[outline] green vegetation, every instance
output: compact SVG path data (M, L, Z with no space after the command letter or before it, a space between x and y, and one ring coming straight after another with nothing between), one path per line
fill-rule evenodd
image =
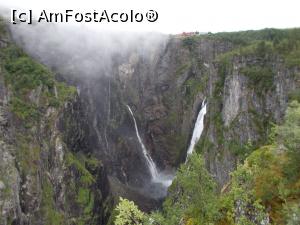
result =
M37 122L41 113L42 113L43 107L47 106L58 107L75 95L76 91L75 87L70 87L63 83L56 81L53 74L44 66L36 62L27 55L19 48L12 44L8 44L6 48L1 49L0 54L1 63L0 64L6 83L13 93L13 96L10 103L11 110L13 111L18 118L25 122L27 127L32 126L32 123ZM34 94L37 102L34 101L30 95Z
M256 91L256 93L260 93L269 89L273 87L273 80L274 74L272 70L269 66L261 67L263 66L248 66L241 69L241 73L245 75L249 78L249 82L250 86L254 88Z
M117 214L115 218L115 225L140 225L144 224L142 223L144 219L144 213L139 210L137 206L133 202L126 199L124 199L121 197L120 196L120 201L115 210L116 210Z
M273 72L271 66L268 62L268 57L273 54L277 54L273 52L271 44L264 41L251 44L244 47L238 48L231 51L223 54L219 56L217 60L219 63L219 73L220 77L218 83L216 84L215 95L221 92L220 89L224 87L224 83L226 75L230 75L232 73L233 61L235 57L247 56L253 59L257 57L261 57L261 61L259 65L254 65L250 64L240 68L240 73L248 77L249 83L249 87L254 89L260 95L265 92L273 88L273 80L275 72Z
M243 57L246 63L237 69L239 73L247 77L249 88L254 90L256 94L263 95L274 88L273 80L276 72L272 63L275 59L283 59L286 68L300 67L300 29L281 30L271 29L260 31L255 31L233 33L210 34L213 38L230 41L234 46L233 50L219 56L217 60L219 79L216 84L213 99L209 99L212 110L208 118L217 134L217 143L212 143L205 136L196 147L196 152L208 151L216 146L228 149L244 161L232 175L231 181L223 189L219 196L215 194L216 198L210 199L212 191L209 187L209 179L198 184L199 177L192 176L189 170L180 170L177 175L161 211L151 213L145 223L156 224L257 224L263 223L267 224L269 219L271 224L299 224L300 220L299 190L300 178L300 145L300 121L300 105L296 102L300 100L298 89L289 93L289 101L298 100L291 103L287 111L284 123L275 127L270 138L266 137L271 129L271 120L267 114L262 117L250 109L249 115L254 117L254 125L262 138L254 143L241 144L233 140L225 140L223 134L224 129L231 129L233 124L227 128L223 126L222 116L220 112L222 101L225 78L233 72L233 66L235 61ZM198 89L197 80L192 77L186 81L186 86L197 93ZM206 38L200 36L184 40L184 45L191 50L197 38ZM197 169L197 175L202 174L203 167ZM192 170L193 166L189 161L186 167ZM201 199L201 193L205 192L206 199ZM213 206L206 203L203 207L202 202L212 202ZM270 145L259 147L266 142Z
M202 137L196 145L195 147L195 151L200 154L201 154L205 153L202 151L207 150L208 150L214 146L214 144L207 138L202 136Z
M1 16L0 18L0 34L3 36L7 35L7 27L6 26L5 21Z
M193 102L193 101L195 97L198 93L203 92L204 89L207 82L207 76L205 77L199 78L195 78L193 77L189 79L184 83L185 89L185 97L189 103Z
M43 178L42 189L42 196L41 209L44 216L45 224L48 225L64 225L64 217L62 213L56 210L54 203L54 191L52 185L48 179L47 177Z
M297 37L299 41L300 34L300 30L299 28L289 29L277 29L270 28L266 29L254 31L252 30L247 31L235 32L222 32L214 34L201 35L203 39L204 38L208 37L212 39L223 41L227 41L232 43L235 45L240 46L247 45L250 43L260 41L268 41L273 42L277 44L282 41L286 40L297 39Z
M178 76L182 75L183 72L190 68L191 65L189 64L184 64L179 67L178 68L175 73L176 73L176 76Z
M193 225L205 224L230 225L279 224L288 224L295 225L300 223L300 151L300 104L296 101L292 101L287 110L283 124L275 126L269 140L270 145L260 147L251 153L246 159L231 175L231 179L229 183L223 187L221 193L217 194L215 183L205 168L203 158L195 152L190 158L187 163L181 166L172 185L169 190L169 194L164 203L161 211L154 212L145 215L143 224L166 225L180 224ZM247 150L254 147L250 143L243 147ZM123 224L132 224L130 223L120 223Z
M54 78L51 73L47 68L36 62L30 58L22 51L15 46L11 45L4 50L4 57L5 63L4 67L7 71L6 76L6 81L11 84L13 89L16 93L25 94L29 90L36 88L40 85L44 85L49 88L53 88L54 84Z
M76 224L80 225L89 224L93 218L93 212L95 205L95 195L93 191L95 189L93 188L96 183L95 176L90 171L94 171L101 166L100 161L95 158L91 157L87 157L82 154L75 154L68 152L65 157L66 157L66 163L69 168L77 174L78 182L70 184L68 185L73 188L70 190L75 197L75 201L77 205L81 210L81 213L76 220Z
M94 195L91 191L91 190L87 188L79 187L76 201L79 207L80 206L82 208L82 212L81 215L78 215L78 219L77 220L78 224L87 224L93 217L93 213L92 215L95 201L94 203Z
M287 66L290 67L300 66L300 50L298 49L296 49L291 52L286 54L285 57L285 61ZM300 48L300 47L297 46L297 48Z
M216 40L232 42L233 46L232 50L218 56L217 61L219 65L219 73L220 77L215 89L215 96L220 96L221 91L220 88L223 88L224 80L225 76L232 74L233 61L244 58L246 64L239 68L238 67L240 73L248 77L249 83L249 87L254 89L257 94L261 95L273 88L273 80L276 73L273 68L272 61L277 58L283 59L286 67L291 68L300 66L300 29L290 29L284 30L267 29L259 31L252 31L211 34L209 37Z
M247 84L249 89L254 91L258 97L262 97L274 89L274 78L277 73L277 69L274 65L274 59L280 67L283 61L284 66L288 68L298 66L300 47L300 29L277 30L275 29L266 29L259 31L251 31L232 33L223 33L204 35L200 38L205 38L209 36L209 40L213 39L217 41L227 41L232 43L232 50L220 55L216 59L216 64L218 68L218 79L215 84L213 96L209 99L211 107L211 113L207 118L213 126L217 135L217 143L214 143L217 148L224 148L228 149L240 158L244 159L252 150L246 151L246 145L226 140L223 135L224 131L230 128L224 127L222 116L222 105L224 93L225 78L228 79L235 73L243 75L247 78ZM266 135L269 131L271 119L268 115L258 115L254 110L248 111L253 118L255 130L261 135L257 143L251 143L256 147L261 143L266 141ZM289 94L289 99L300 99L296 90ZM203 142L201 147L202 151L209 151L209 148ZM233 128L233 123L229 126Z
M234 155L238 157L239 160L243 160L254 150L255 150L251 142L248 141L248 143L244 145L239 143L236 141L230 140L232 141L229 141L225 142L225 148L229 149Z
M186 142L186 136L179 134L170 134L166 136L168 147L169 145L168 151L170 156L170 160L175 161L180 159L182 155L181 155L183 152L185 148Z
M76 157L73 153L69 152L66 155L66 160L67 166L74 168L80 175L80 181L82 185L87 186L88 186L94 183L95 181L93 175L88 171L86 167L86 163L88 162L88 159L82 155L80 155L78 159L77 156ZM94 166L95 160L91 160Z
M225 79L227 74L231 74L230 73L232 70L232 66L231 57L228 56L224 54L223 56L218 59L218 74L219 78L216 83L213 95L213 98L214 102L219 102L221 99L223 95Z
M39 119L40 114L38 110L38 108L35 104L26 102L21 100L22 99L17 98L13 97L15 98L12 98L10 108L17 116L19 118L22 120L26 120L25 121L30 119L35 120Z
M14 117L9 127L14 130L15 137L9 137L9 144L13 144L11 154L15 157L16 167L20 176L20 195L21 207L25 204L30 205L24 210L31 210L32 218L39 217L38 221L46 225L57 225L72 224L76 225L95 224L97 219L95 215L96 205L102 197L95 187L98 174L101 163L93 157L69 152L64 145L64 162L53 162L57 159L56 146L56 135L61 135L54 126L59 118L59 113L67 101L72 101L76 94L76 87L68 87L65 83L55 80L55 75L47 68L30 57L23 51L11 42L3 22L0 17L0 34L1 38L0 59L0 74L1 82L5 81L5 86L9 92L9 108ZM15 194L9 182L1 177L1 181L5 183L5 189L1 190L1 194ZM15 216L11 213L7 224L17 223ZM62 177L54 177L60 167ZM64 198L62 202L60 193L64 193ZM32 212L32 206L36 208ZM56 168L53 174L53 167ZM30 204L38 204L36 206Z
M260 224L264 221L267 221L267 217L264 206L262 205L260 200L255 198L255 194L253 190L253 177L251 171L247 167L243 166L239 166L237 170L232 174L232 179L230 185L230 190L226 193L221 196L219 200L219 210L221 215L218 221L214 222L217 224L233 224L242 225L246 224L249 225Z
M270 29L270 30L266 30L256 31L252 33L258 36L256 37L247 36L247 32L228 33L224 36L229 35L226 37L222 37L225 33L214 34L215 36L223 40L226 40L234 43L235 45L232 51L225 53L224 55L233 57L234 56L247 56L251 55L260 57L264 58L268 57L272 55L278 55L285 59L285 62L288 67L300 66L299 58L300 50L300 29L294 29L280 30ZM240 38L240 41L235 42L235 38L239 39L239 36L242 36L245 35L244 38ZM267 35L268 31L272 32Z
M300 89L298 88L294 90L289 92L288 97L290 102L294 100L298 101L299 103L300 101Z
M24 174L37 175L38 172L37 169L40 158L40 147L35 143L34 142L31 136L22 134L18 134L17 137L17 146L18 150L16 156L19 163L20 172Z
M215 129L217 136L217 142L220 146L221 145L225 142L224 141L223 129L225 129L224 126L221 113L215 113L213 119L212 117L213 124L214 122Z
M173 183L170 190L170 194L167 198L163 206L163 210L160 216L159 213L154 213L153 218L159 218L159 224L179 224L180 220L184 219L187 223L191 223L191 221L196 224L208 224L213 221L214 221L218 213L216 205L217 198L216 187L211 177L204 166L204 161L200 155L194 153L189 159L188 163L181 166Z
M143 224L151 224L172 225L182 223L184 220L185 224L209 224L217 218L218 212L217 203L216 186L208 172L204 167L204 162L201 156L197 154L193 154L189 159L189 163L181 166L171 187L170 194L164 203L162 212L154 212L144 218ZM125 223L115 223L118 224L138 224L143 220L144 214L138 213L139 223L128 222L132 217L130 213L128 213L128 208L138 209L132 203L128 203L125 199L122 206L123 210L116 218L122 217L127 219Z
M300 105L296 100L290 103L289 108L285 117L285 122L282 126L277 126L275 130L277 137L276 141L278 145L282 145L286 147L286 152L289 159L285 168L285 172L288 176L290 180L296 180L300 178L300 121Z
M197 42L197 38L196 36L193 36L189 37L185 37L183 40L183 46L187 48L191 51L195 48Z

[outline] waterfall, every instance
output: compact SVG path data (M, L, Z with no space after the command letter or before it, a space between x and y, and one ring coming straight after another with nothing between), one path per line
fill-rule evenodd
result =
M135 128L136 134L137 137L142 150L143 155L146 160L148 166L152 179L153 180L157 180L158 176L158 172L155 164L151 157L147 151L146 147L145 146L142 141L141 136L140 138L139 132L135 118L133 113L131 109L128 105L126 105L133 119Z
M203 131L204 125L204 117L206 113L206 105L205 98L202 103L201 109L197 117L196 123L195 123L193 132L189 147L187 153L187 158L193 151L195 146L200 138Z

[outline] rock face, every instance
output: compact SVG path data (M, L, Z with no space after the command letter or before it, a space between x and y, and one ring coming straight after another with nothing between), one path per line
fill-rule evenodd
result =
M223 185L229 180L229 173L236 167L236 161L243 159L247 153L240 150L246 146L252 149L264 143L270 133L271 129L270 123L280 123L283 117L288 101L288 94L300 86L297 80L298 69L288 69L280 59L269 56L262 58L255 56L249 56L247 57L236 57L232 59L223 76L224 81L224 85L221 90L220 98L214 104L210 104L210 113L207 119L206 131L202 140L202 150L211 152L206 154L209 168L221 185ZM249 76L245 75L245 68L252 68L262 64L263 63L265 68L271 68L272 80L268 87L259 87L260 83L253 84ZM211 97L216 99L216 93Z
M186 152L192 132L193 127L203 99L208 98L208 110L204 134L198 148L206 157L208 168L222 187L228 180L230 172L235 168L237 161L245 157L238 150L249 143L254 147L265 141L270 129L270 122L280 122L287 105L288 93L297 87L295 80L298 69L288 69L280 58L271 56L264 58L253 56L246 56L236 57L227 62L225 72L219 57L234 49L231 43L207 39L198 40L194 42L192 48L184 43L183 39L171 38L157 46L154 46L150 55L140 55L134 51L129 53L119 61L115 60L113 66L118 69L112 70L109 77L93 78L90 84L85 84L79 77L72 84L79 87L81 91L81 97L88 103L88 107L94 108L89 117L96 118L98 130L93 133L100 134L99 143L103 145L96 148L95 152L110 152L99 157L109 159L109 170L123 182L133 186L142 186L145 172L147 173L143 159L139 155L139 147L134 136L134 127L124 104L130 104L138 121L138 125L148 150L161 170L176 167L185 160ZM265 90L258 90L252 86L252 82L242 71L246 68L263 64L272 70L272 83L270 88ZM137 172L135 167L144 168ZM132 168L131 161L137 162ZM116 163L116 167L110 166ZM70 79L65 75L66 80Z
M88 151L89 145L86 139L88 135L88 130L85 125L85 115L78 95L74 92L66 99L58 99L64 91L70 91L71 89L55 81L51 89L41 81L35 89L23 83L17 91L14 83L10 83L8 76L15 76L16 74L10 72L7 66L7 53L16 47L9 40L8 34L2 31L0 38L6 40L7 45L0 48L1 58L0 83L0 225L14 224L18 225L65 224L104 224L108 220L110 204L109 195L108 179L102 163L90 155L82 155ZM40 68L25 55L21 57L16 56L15 60L27 60L27 66ZM29 104L38 112L38 116L28 115L34 111L29 111ZM26 86L26 94L20 93ZM27 71L20 67L18 72ZM48 79L53 79L51 74ZM55 106L50 101L55 101ZM32 79L29 74L28 79ZM51 96L56 98L51 100ZM20 105L16 106L17 101Z
M194 124L204 98L208 99L204 131L196 149L205 156L207 168L222 187L229 179L229 175L235 168L238 161L243 159L247 153L243 149L251 149L264 142L269 134L271 122L280 122L287 106L288 94L299 86L299 69L287 67L281 58L275 55L228 55L235 47L233 43L208 37L196 38L161 37L150 44L142 38L128 46L122 44L115 52L103 44L96 48L98 42L82 41L68 43L69 49L64 49L63 36L58 36L53 43L46 42L47 32L38 32L28 40L21 32L13 31L15 40L23 45L27 52L57 72L57 78L76 87L78 94L58 109L48 107L44 109L43 118L29 131L30 141L24 141L29 147L31 156L29 163L34 167L25 173L18 164L17 153L22 146L13 138L24 129L11 114L8 108L8 101L11 97L3 82L0 91L2 101L0 111L1 138L0 167L6 174L0 176L0 195L7 192L6 197L0 197L0 201L4 225L10 219L16 220L15 224L46 224L42 216L43 193L54 197L49 205L71 221L76 221L77 216L89 207L88 224L106 224L109 215L108 211L117 196L123 196L134 200L145 210L153 209L160 202L149 191L150 176L135 133L133 121L126 107L127 103L132 108L143 140L150 154L160 170L171 170L178 167L185 159ZM29 97L32 102L39 104L40 89L36 88ZM254 72L265 74L264 78L254 82ZM93 48L94 57L86 59ZM37 145L39 149L38 153L34 152ZM57 55L64 57L57 61ZM84 178L78 180L78 174ZM4 181L2 177L10 178Z

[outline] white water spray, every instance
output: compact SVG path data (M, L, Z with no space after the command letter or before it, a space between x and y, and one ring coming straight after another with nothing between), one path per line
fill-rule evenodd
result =
M187 158L193 151L195 146L200 138L204 128L204 117L206 113L206 105L205 98L202 103L202 106L200 111L197 117L197 119L194 128L191 140L187 153Z

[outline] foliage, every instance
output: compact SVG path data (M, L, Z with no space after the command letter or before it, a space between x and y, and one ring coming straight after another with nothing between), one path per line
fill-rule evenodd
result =
M77 92L76 88L72 86L68 86L63 82L56 82L57 93L58 97L59 103L65 102L72 99L76 93Z
M4 50L4 57L5 63L4 67L8 73L6 75L6 81L11 84L15 92L23 93L27 90L33 89L42 84L48 87L48 88L52 88L54 84L54 78L51 73L47 68L30 58L21 50L13 45L11 45Z
M90 224L94 216L93 212L95 205L95 200L96 196L94 191L93 193L93 188L96 183L94 175L91 172L97 169L101 164L97 159L91 156L87 157L81 154L76 154L69 152L65 155L66 164L76 175L77 182L70 185L72 190L69 191L73 194L70 196L75 196L75 199L74 199L81 211L81 213L76 220L78 225L85 224Z
M275 130L277 137L277 145L283 145L286 149L287 153L289 157L289 161L286 167L285 171L290 179L300 179L300 104L296 101L292 101L290 104L285 117L285 122L281 126L277 126Z
M116 214L115 225L141 225L144 219L144 213L139 210L137 206L133 202L126 199L124 199L121 197L120 196L120 201L116 208L116 211L118 212L117 216Z
M189 64L184 64L180 66L176 69L175 74L177 75L175 76L180 76L181 74L189 69L191 65Z
M221 201L221 207L222 217L221 221L226 221L227 224L258 224L266 218L266 214L264 212L264 208L261 204L260 201L255 198L255 194L253 190L253 178L251 170L246 166L240 166L232 175L230 190L226 195L222 196Z
M0 33L1 35L5 35L7 32L5 21L1 16L0 19Z
M246 66L248 67L244 67L241 69L241 73L245 75L249 78L249 82L252 88L253 87L256 91L257 93L261 93L262 91L266 91L273 87L273 78L274 74L271 68L267 66Z
M233 49L230 51L220 55L219 58L228 57L232 58L235 56L250 56L259 57L264 60L271 56L279 56L284 59L285 63L287 67L295 67L300 66L300 29L288 29L284 30L268 29L258 31L251 31L227 33L219 33L211 37L235 43Z
M252 152L246 159L231 175L231 179L229 183L223 187L221 195L217 195L214 182L205 168L203 158L195 153L190 157L187 163L181 166L172 185L169 190L169 194L164 203L161 211L152 212L147 218L145 224L161 225L186 224L237 224L241 225L248 224L298 224L300 216L299 210L300 182L300 159L299 155L300 133L300 104L296 101L292 101L288 107L284 121L281 125L275 126L269 140L270 145L261 147ZM243 147L249 152L253 150L253 146L250 142Z
M150 217L154 224L178 224L182 220L193 222L193 224L209 224L217 219L218 212L216 186L207 170L204 168L204 161L201 156L196 153L194 153L189 159L187 163L181 166L171 187L170 192L164 204L162 214L157 212L152 214Z
M189 49L190 51L194 49L196 42L196 38L194 37L185 37L183 40L183 46Z
M280 29L266 28L268 29L259 30L255 31L251 30L239 32L222 32L214 34L206 35L210 37L209 38L217 40L227 41L240 46L249 44L256 41L268 41L273 42L277 44L284 40L291 39L298 39L299 41L300 35L300 30L299 28L289 29Z
M93 215L94 201L94 195L91 191L90 189L83 187L79 187L77 194L76 203L77 201L78 206L80 206L82 210L81 214L78 218L79 225L80 224L86 224L91 220Z
M203 154L205 150L209 150L209 149L213 148L214 144L208 139L210 138L204 137L202 134L202 137L196 145L195 147L195 151L199 154Z
M288 95L289 102L291 102L295 100L299 102L300 102L300 88L297 88L297 89L290 91Z
M219 78L216 83L213 95L215 101L219 101L222 98L225 80L227 74L231 74L230 73L232 69L232 61L231 63L232 58L231 57L224 54L223 56L218 59L218 74Z
M69 151L66 155L66 162L68 166L74 168L80 175L80 181L83 186L87 187L95 182L95 180L92 174L87 170L86 165L88 161L85 157L81 155L81 158L79 155L79 157L70 152ZM91 160L94 166L95 161L96 160Z
M296 101L292 101L289 106L283 124L276 126L270 136L270 145L261 147L252 152L246 159L244 164L238 166L237 170L231 174L231 181L223 189L221 195L217 195L215 183L207 171L204 166L204 162L201 156L195 153L189 158L187 163L181 166L172 185L169 190L169 194L164 203L162 211L155 211L148 215L144 215L144 220L143 224L162 225L185 224L236 224L240 225L251 224L298 224L300 216L299 210L300 182L300 161L299 157L300 131L300 104ZM253 145L250 143L243 147L246 149L253 149ZM142 223L142 217L138 223Z
M193 78L193 77L185 81L184 85L185 87L185 96L188 102L192 102L194 101L194 97L199 93L203 91L206 83L206 81L204 81L198 78Z
M21 173L27 174L36 175L38 163L40 159L40 147L35 143L33 141L32 137L28 135L19 133L16 135L17 141L16 145L17 145L18 150L16 156L19 163L19 167Z
M28 119L36 120L39 118L40 114L36 105L24 101L19 98L15 97L14 96L11 100L11 103L10 108L18 117L19 118L23 120L30 120Z
M266 220L267 216L264 209L269 209L269 216L272 223L277 224L292 224L297 224L295 221L299 220L299 213L296 209L295 201L299 201L300 171L299 165L300 163L299 151L300 135L300 104L296 101L292 101L288 107L283 125L277 125L273 130L270 141L272 145L262 147L254 151L246 160L244 164L239 166L237 170L232 175L230 186L230 191L223 195L222 200L223 204L223 220L230 221L229 223L237 223L237 219L242 216L236 212L236 206L237 202L242 203L243 211L250 215L256 215L251 218L260 218L257 222L260 220Z
M46 225L61 225L65 224L64 222L64 218L63 214L56 210L54 202L54 191L52 185L49 180L45 177L44 179L43 177L42 190L42 200L41 204L42 210L44 216L45 222Z
M245 145L244 143L244 145L232 140L225 142L225 146L229 148L228 149L235 155L239 157L238 158L239 160L243 160L255 149L249 139Z
M60 189L62 184L56 184L52 178L53 167L52 162L55 157L53 150L55 143L50 143L53 135L56 137L57 133L51 135L52 128L59 112L67 101L74 99L76 92L76 88L67 86L65 83L56 81L55 76L47 67L37 62L15 45L10 42L10 38L6 37L3 33L5 28L0 17L0 34L1 38L0 59L0 69L1 83L4 78L5 86L8 90L9 108L13 115L14 130L15 137L11 137L10 144L13 144L13 151L11 152L16 159L16 167L23 185L21 193L22 201L31 198L41 200L40 202L32 201L38 204L37 211L32 212L34 217L39 217L40 224L50 225L75 224L79 225L88 224L92 224L91 221L99 218L95 215L95 202L102 197L100 192L96 192L94 187L96 178L92 173L97 171L100 165L99 161L92 157L83 157L70 153L66 152L65 157L65 161L67 165L63 164L61 169L67 171L62 171L65 176L58 178L63 180L63 190ZM64 202L58 201L60 191L64 191ZM12 220L8 224L16 223L16 219L14 216ZM2 179L6 183L6 179ZM64 190L66 186L66 193Z
M285 204L284 207L284 213L287 225L296 225L300 224L300 204L294 203L290 204Z
M0 64L6 83L13 92L13 96L10 102L11 109L17 117L26 123L26 126L31 126L33 122L37 122L38 121L41 109L45 106L59 107L66 101L71 99L75 95L76 91L75 87L70 87L61 82L57 82L54 78L54 74L43 65L35 61L27 55L19 48L15 45L9 44L6 48L1 49L0 54L1 63ZM31 101L30 95L34 94L39 99L39 103Z

